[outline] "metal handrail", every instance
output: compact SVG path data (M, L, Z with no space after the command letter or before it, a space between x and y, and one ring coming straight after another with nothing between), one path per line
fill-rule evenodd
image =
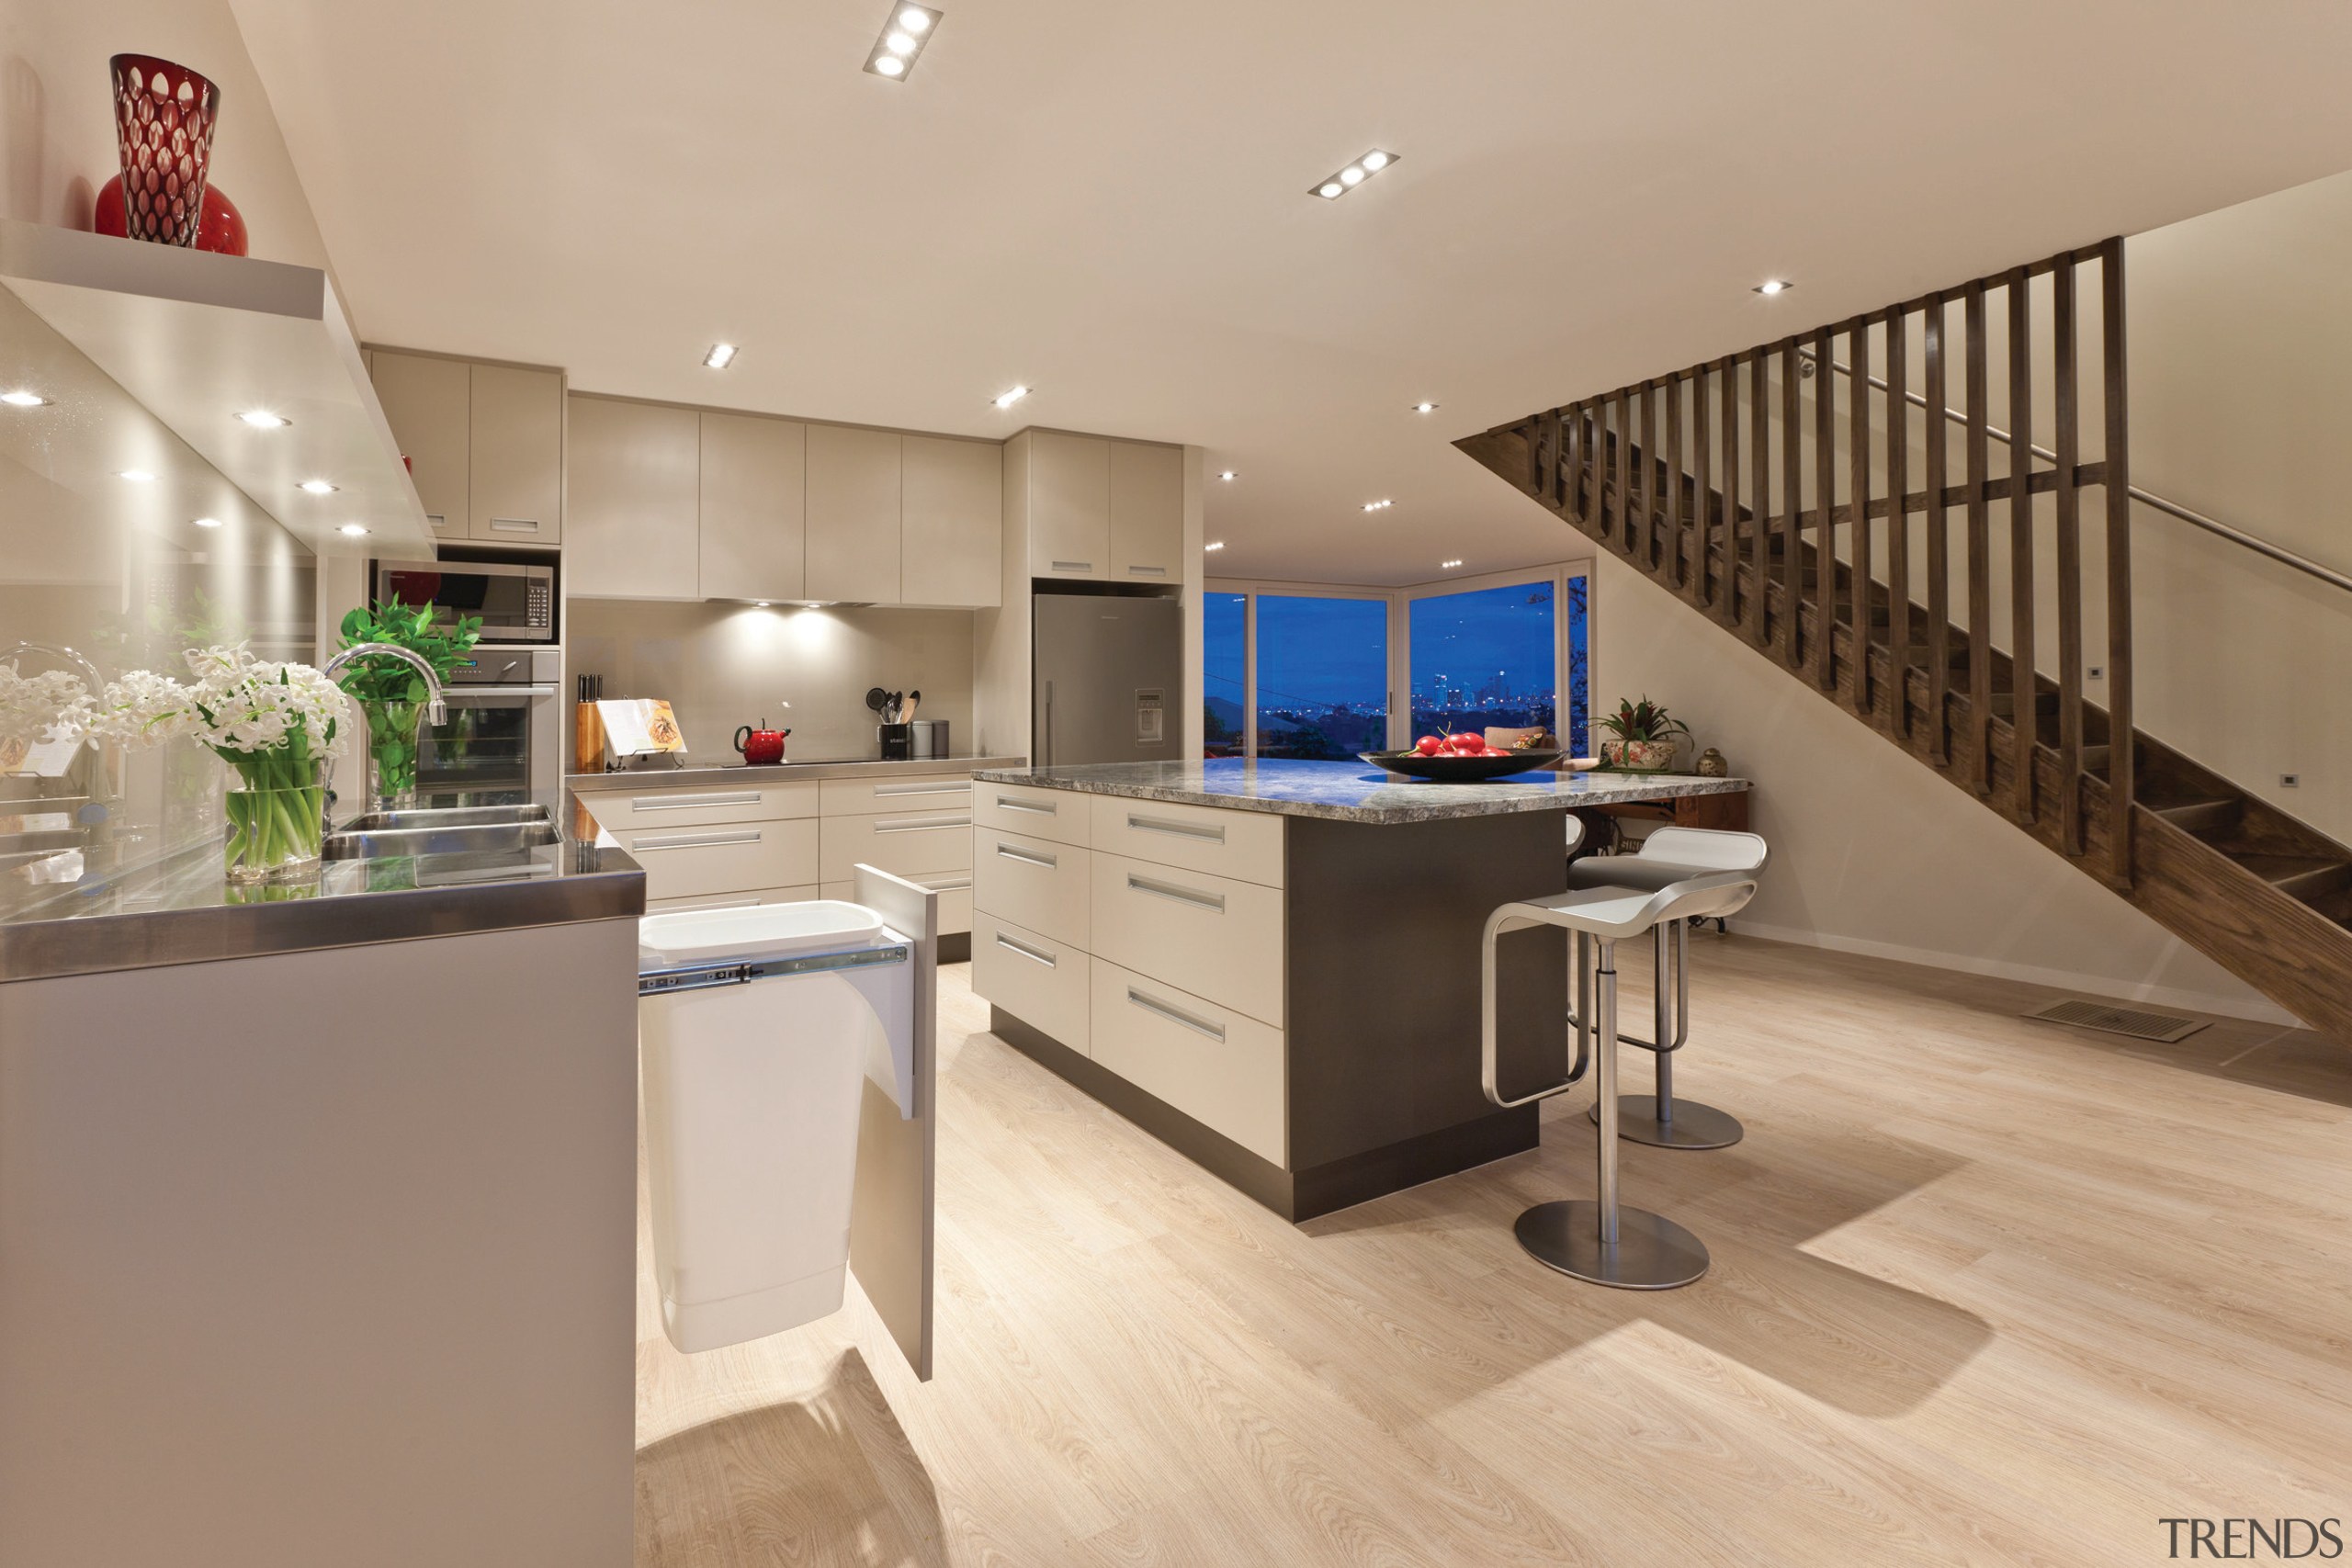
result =
M2352 592L2352 578L2286 548L2132 484L2126 491L2132 500L2345 591ZM2055 452L2029 441L2026 447L2032 457L2053 465L2058 460ZM1989 438L2013 446L2016 438L2008 432L1987 425L1984 429ZM1933 412L1927 397L1906 388L1904 394L1910 405ZM1943 411L1949 422L1966 425L1970 422L1966 412L1948 406ZM1873 374L1864 378L1871 389L1891 393L1892 389L1883 378ZM1853 371L1848 364L1832 359L1830 367L1851 379ZM1809 365L1816 360L1814 351L1799 348L1799 357Z

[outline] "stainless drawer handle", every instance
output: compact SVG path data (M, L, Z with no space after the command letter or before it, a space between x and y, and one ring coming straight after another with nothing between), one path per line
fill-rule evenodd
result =
M631 852L678 849L759 843L763 836L758 829L741 830L668 834L658 838L640 836L628 846Z
M1227 1032L1223 1027L1194 1017L1129 987L1125 993L1130 1003L1161 1018L1221 1043L1227 1038Z
M1128 827L1134 829L1183 837L1221 843L1227 839L1223 826L1210 827L1147 818L1130 814L1126 818Z
M1058 571L1091 571L1092 567L1091 562L1055 560L1051 563L1052 570Z
M965 815L947 818L877 819L872 831L877 834L969 829L972 825L971 817Z
M1000 932L994 938L996 944L1018 955L1028 959L1048 968L1057 968L1058 963L1057 957L1016 941Z
M971 783L967 780L956 783L927 783L895 785L876 785L871 792L875 797L956 794L968 794L972 788Z
M1000 843L995 850L998 855L1047 869L1057 869L1057 859L1051 855L1033 852Z
M997 797L997 805L1002 809L1050 816L1057 814L1057 806L1054 804L1038 804L1000 795Z
M1126 886L1131 889L1221 915L1226 910L1226 900L1223 895L1205 894L1154 882L1130 874L1126 878Z
M449 525L446 514L426 513L426 516L429 524L436 530L447 529Z
M630 805L635 812L649 812L717 806L757 805L762 797L757 790L734 792L691 794L667 794L656 796L632 798Z
M1163 566L1129 565L1126 570L1130 574L1166 577L1168 569Z
M494 532L536 533L541 528L541 522L537 519L525 519L492 517L490 521L490 527Z
M933 876L915 875L908 878L930 891L942 892L971 889L974 879L967 874L951 874Z

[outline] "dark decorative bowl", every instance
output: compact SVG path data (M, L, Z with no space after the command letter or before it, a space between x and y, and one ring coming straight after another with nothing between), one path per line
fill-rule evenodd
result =
M1425 756L1412 750L1398 751L1359 753L1362 760L1388 772L1441 783L1476 783L1545 768L1562 756L1561 750L1517 750L1500 757Z

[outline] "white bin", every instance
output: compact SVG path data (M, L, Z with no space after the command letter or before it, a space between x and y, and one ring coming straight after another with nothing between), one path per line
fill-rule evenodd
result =
M875 911L852 903L821 901L648 916L640 924L640 1037L655 1266L666 1335L681 1351L704 1351L780 1332L838 1311L843 1297L863 1084L870 1075L908 1110L901 1086L911 1045L911 949Z

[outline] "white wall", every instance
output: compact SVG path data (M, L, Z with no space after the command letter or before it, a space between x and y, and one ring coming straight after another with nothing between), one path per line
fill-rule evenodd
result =
M1736 773L1755 779L1752 826L1771 843L1773 860L1741 928L1758 935L2218 1013L2290 1022L2287 1015L2104 888L1616 558L1603 556L1597 570L1595 711L1613 707L1618 696L1648 694L1690 723L1697 745L1720 747Z

